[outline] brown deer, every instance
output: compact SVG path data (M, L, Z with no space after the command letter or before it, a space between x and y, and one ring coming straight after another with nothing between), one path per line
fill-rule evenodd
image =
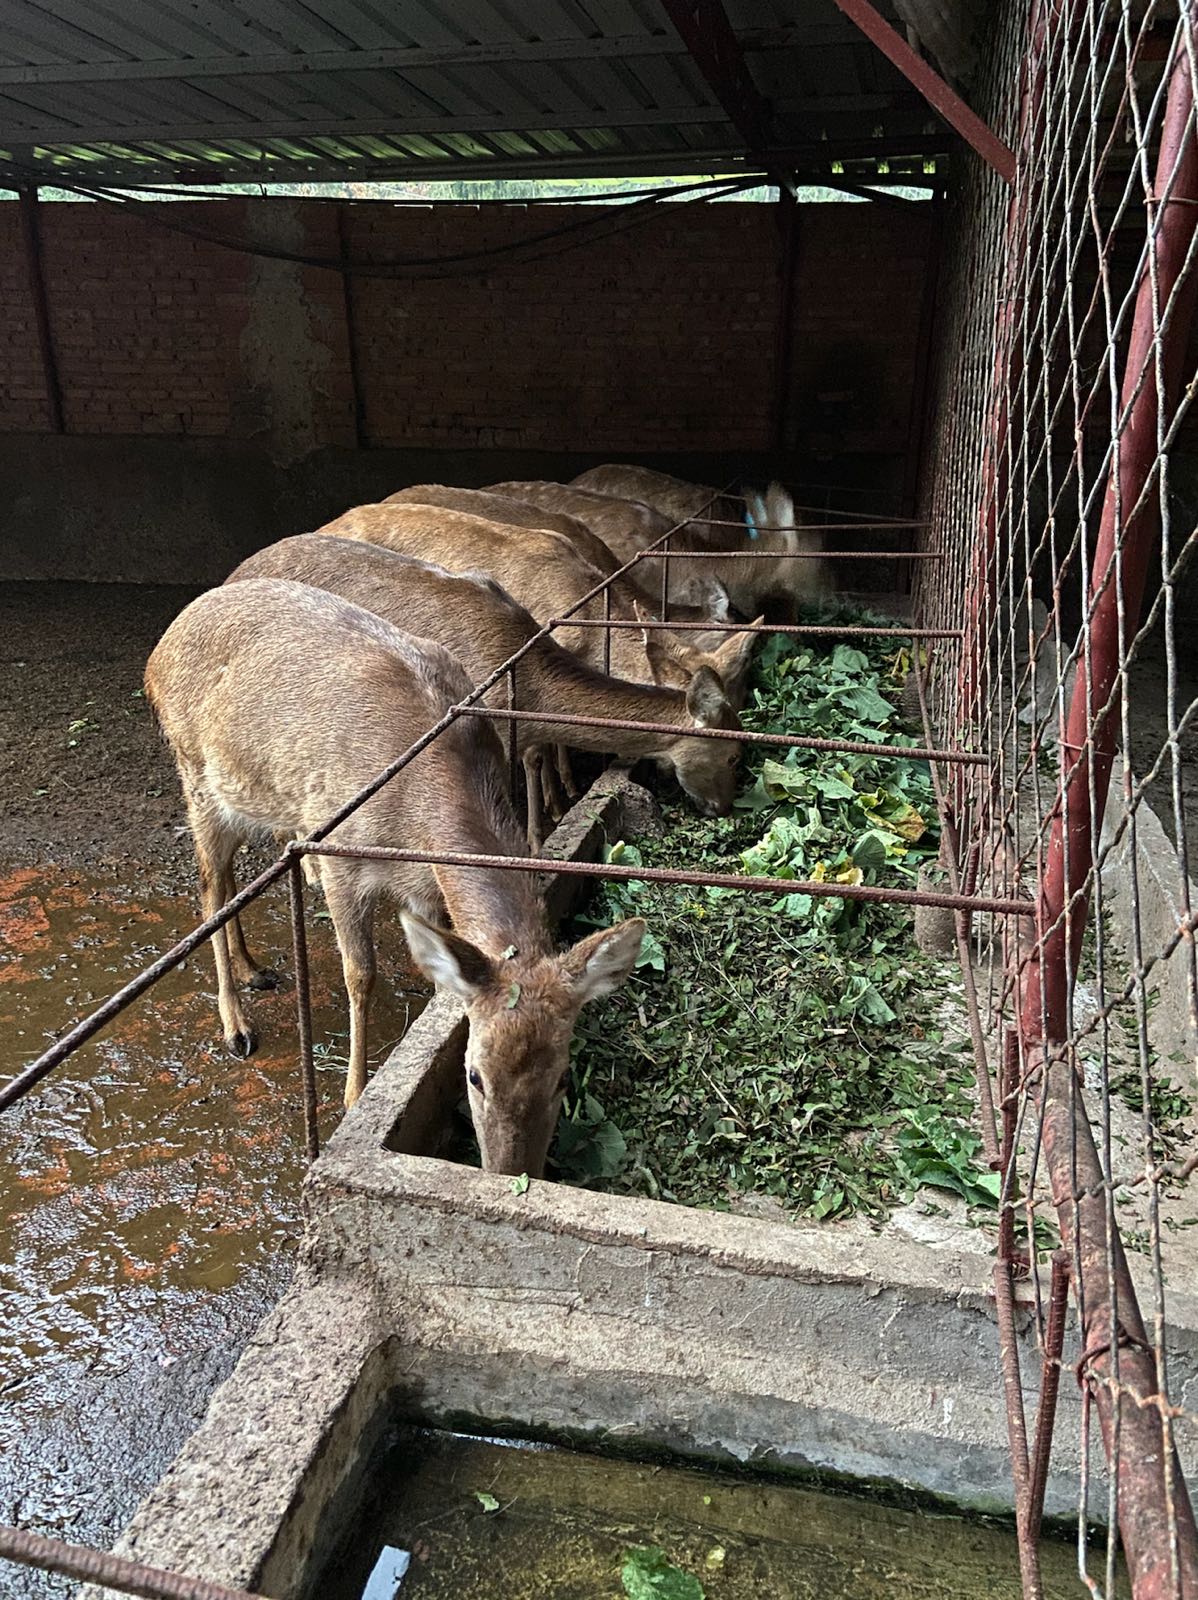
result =
M670 518L673 524L693 521L694 529L690 537L720 547L727 530L722 524L743 521L746 503L740 496L726 493L645 467L623 464L606 464L585 471L572 480L572 487L645 503Z
M385 504L357 507L315 531L323 534L362 540L442 566L452 572L486 571L541 624L561 616L602 583L604 574L589 564L565 538L552 532L494 523L471 514L422 505ZM728 673L730 659L741 661L739 646L724 655L726 635L702 630L675 636L668 650L648 651L645 634L633 629L611 630L611 674L635 682L657 682L662 669L668 670L667 682L674 685L687 668L691 677L705 665L722 676ZM555 634L561 644L590 665L602 669L604 661L602 629L572 627L567 623ZM621 579L612 587L611 616L627 621L646 620L637 591ZM598 594L577 612L582 618L601 619L604 615L603 600Z
M732 805L741 746L733 741L686 737L695 729L740 727L718 674L704 665L680 688L642 686L606 676L544 636L519 663L516 672L516 707L534 711L669 724L674 732L654 735L642 731L517 722L517 747L524 761L529 800L529 835L535 849L542 840L542 822L535 762L543 745L551 741L628 760L651 759L674 776L697 808L706 815L726 815ZM473 681L479 682L538 633L536 621L483 573L456 574L379 546L325 535L304 535L282 540L246 559L225 582L267 578L289 579L330 591L415 634L451 648ZM740 674L732 655L748 660L756 635L731 635L724 648L729 674ZM502 680L487 698L492 705L507 705L506 685ZM652 654L670 647L652 635L645 646ZM659 667L662 676L669 676L670 661Z
M233 854L250 837L283 831L305 838L469 692L469 681L460 663L440 645L414 636L329 592L286 581L258 579L216 588L193 601L170 626L147 663L146 692L176 758L195 843L205 917L233 894ZM591 935L562 954L554 954L537 876L513 871L320 857L319 872L342 956L351 1014L351 1046L344 1101L351 1106L365 1088L368 1005L375 978L373 916L384 893L396 900L412 957L430 978L462 999L469 1020L466 1090L486 1170L541 1175L568 1075L570 1037L581 1005L613 990L630 974L645 927L635 918ZM432 852L521 855L524 847L507 798L501 746L492 728L463 716L335 831L330 840L344 844L384 844ZM225 1042L240 1057L252 1052L257 1042L234 987L234 978L252 982L259 972L222 930L212 937ZM434 924L448 914L453 932Z
M668 521L646 506L630 508L628 503L608 496L590 495L559 484L529 483L498 485L489 491L427 484L408 487L388 497L382 504L421 504L470 513L493 522L554 532L568 539L582 557L605 576L617 571L636 551L668 529ZM707 621L727 622L732 617L728 593L718 578L703 575L703 579L671 586L671 621L692 621L700 628ZM608 540L604 519L597 514L606 511L613 525L618 518L629 528L640 511L642 543L634 544L624 537L618 558ZM657 606L660 594L660 576L641 577L639 565L627 575L626 584L651 606ZM552 508L549 491L559 491L565 497L575 494L580 507L585 500L587 515ZM521 496L519 491L527 489L547 492Z
M828 588L826 564L813 556L824 549L822 533L806 532L797 523L792 499L782 486L773 482L763 496L750 491L743 499L718 494L714 504L707 504L716 491L640 467L610 465L588 470L570 486L647 504L672 521L684 523L671 540L672 549L726 552L727 560L671 560L671 585L689 583L697 569L719 579L734 606L745 616L764 610L773 621L794 622L801 604L818 602ZM758 556L777 552L775 560L735 559L737 550ZM625 555L618 540L609 539L617 556Z

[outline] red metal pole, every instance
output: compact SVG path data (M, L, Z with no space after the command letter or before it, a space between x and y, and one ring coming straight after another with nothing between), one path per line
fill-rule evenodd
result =
M1105 1180L1068 1048L1070 994L1084 932L1097 829L1103 816L1113 762L1121 667L1127 634L1137 626L1160 524L1156 494L1141 498L1157 461L1161 398L1168 413L1177 403L1194 313L1198 274L1178 284L1198 227L1198 158L1188 53L1181 43L1171 70L1154 188L1160 215L1154 248L1160 317L1168 306L1168 328L1158 331L1152 279L1145 264L1137 293L1119 412L1126 420L1115 447L1091 572L1088 614L1089 672L1078 670L1062 749L1062 772L1039 895L1037 955L1024 969L1020 1024L1030 1064L1038 1068L1043 1144L1064 1241L1074 1250L1085 1348L1078 1372L1097 1405L1109 1459L1117 1431L1118 1522L1137 1600L1174 1596L1198 1600L1198 1534L1184 1480L1167 1432L1156 1353L1149 1345L1118 1233L1108 1239ZM1150 229L1157 207L1149 205Z
M892 63L943 119L1008 183L1014 182L1016 163L1014 154L989 127L879 13L869 0L835 0L835 4Z

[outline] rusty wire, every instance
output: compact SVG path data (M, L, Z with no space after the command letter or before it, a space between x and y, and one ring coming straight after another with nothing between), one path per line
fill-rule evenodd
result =
M956 659L933 658L930 696L939 726L990 759L984 767L942 767L962 837L982 847L988 893L1035 895L1037 918L974 928L989 1060L1001 1061L998 1101L1003 1131L1000 1256L1037 1255L1037 1229L1054 1216L1063 1236L1046 1299L1036 1271L1029 1278L1041 1359L1041 1401L1025 1484L1033 1518L1019 1529L1025 1593L1039 1592L1030 1566L1047 1474L1057 1373L1068 1363L1084 1384L1082 1468L1077 1486L1079 1581L1096 1596L1113 1596L1121 1543L1138 1600L1198 1595L1198 1543L1173 1431L1198 1419L1178 1401L1169 1364L1166 1199L1198 1166L1198 1158L1169 1147L1157 1101L1168 1078L1153 994L1165 982L1198 1026L1198 960L1189 872L1187 734L1198 722L1198 699L1183 691L1185 566L1198 549L1186 441L1196 384L1188 337L1198 288L1195 5L1131 7L1115 0L1038 0L1002 11L980 101L1020 157L1013 195L974 169L957 195L927 542L943 560L915 571L916 616L921 624L956 624L966 595L966 634ZM1177 854L1172 879L1145 879L1137 851L1159 807ZM1147 1284L1141 1316L1119 1235L1134 1224ZM1063 1354L1065 1273L1077 1305L1081 1349ZM1096 1493L1091 1407L1100 1422L1108 1471ZM1013 1329L1003 1326L1003 1371L1011 1376ZM1095 1540L1090 1519L1101 1509L1108 1532Z

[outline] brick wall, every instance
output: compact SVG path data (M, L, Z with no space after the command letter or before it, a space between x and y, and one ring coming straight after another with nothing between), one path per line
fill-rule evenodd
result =
M353 278L352 323L366 442L381 446L662 452L764 450L772 444L780 246L772 207L730 204L666 207L646 225L547 261L448 279ZM261 439L276 458L293 460L327 445L353 445L357 438L345 297L339 274L241 254L99 205L46 203L41 209L45 279L68 434ZM909 425L929 216L859 205L805 207L800 224L791 416L796 439L864 451L902 451ZM571 222L578 212L511 207L431 211L363 205L340 208L347 252L355 261L476 251ZM0 431L45 432L47 410L15 203L0 207ZM325 257L338 256L338 208L322 202L234 201L167 207L174 222Z

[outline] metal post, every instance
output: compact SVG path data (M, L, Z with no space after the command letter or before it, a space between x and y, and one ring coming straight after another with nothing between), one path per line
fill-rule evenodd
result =
M513 806L518 805L518 793L520 781L521 767L518 749L518 720L513 716L509 721L508 742L509 786ZM507 689L508 711L517 711L517 700L516 667L513 663L507 670ZM526 797L529 807L533 803L530 795Z
M999 1261L993 1266L996 1312L1000 1337L1000 1360L1005 1392L1009 1445L1011 1454L1021 1577L1024 1600L1041 1600L1042 1592L1037 1547L1030 1533L1030 1477L1017 1336L1014 1313L1014 1292L1010 1262Z
M337 230L340 259L347 360L352 390L356 446L364 450L369 444L366 422L365 396L361 380L352 275L349 265L350 257L345 230L345 206L337 205Z
M779 189L778 218L781 241L779 296L775 344L773 449L780 465L786 458L792 379L792 361L794 342L794 303L797 272L799 220L798 203L784 187Z
M611 627L605 627L603 631L603 668L605 675L611 676ZM611 585L604 588L604 619L606 623L611 623Z
M1055 1251L1052 1258L1049 1313L1045 1330L1040 1393L1030 1471L1029 1502L1029 1536L1034 1540L1039 1537L1050 1459L1060 1378L1070 1276L1069 1256L1063 1251Z
M53 433L61 435L66 431L58 367L44 275L39 207L39 191L37 185L22 185L18 190L20 216L29 288L39 346L50 428Z
M670 563L667 558L661 562L662 569L660 591L660 606L661 620L669 621L669 583ZM668 557L670 550L670 536L667 532L662 544L662 554Z
M289 877L289 894L293 939L298 1035L303 1090L306 1143L309 1162L315 1161L319 1154L318 1100L313 1057L310 980L303 898L302 857L293 857Z

